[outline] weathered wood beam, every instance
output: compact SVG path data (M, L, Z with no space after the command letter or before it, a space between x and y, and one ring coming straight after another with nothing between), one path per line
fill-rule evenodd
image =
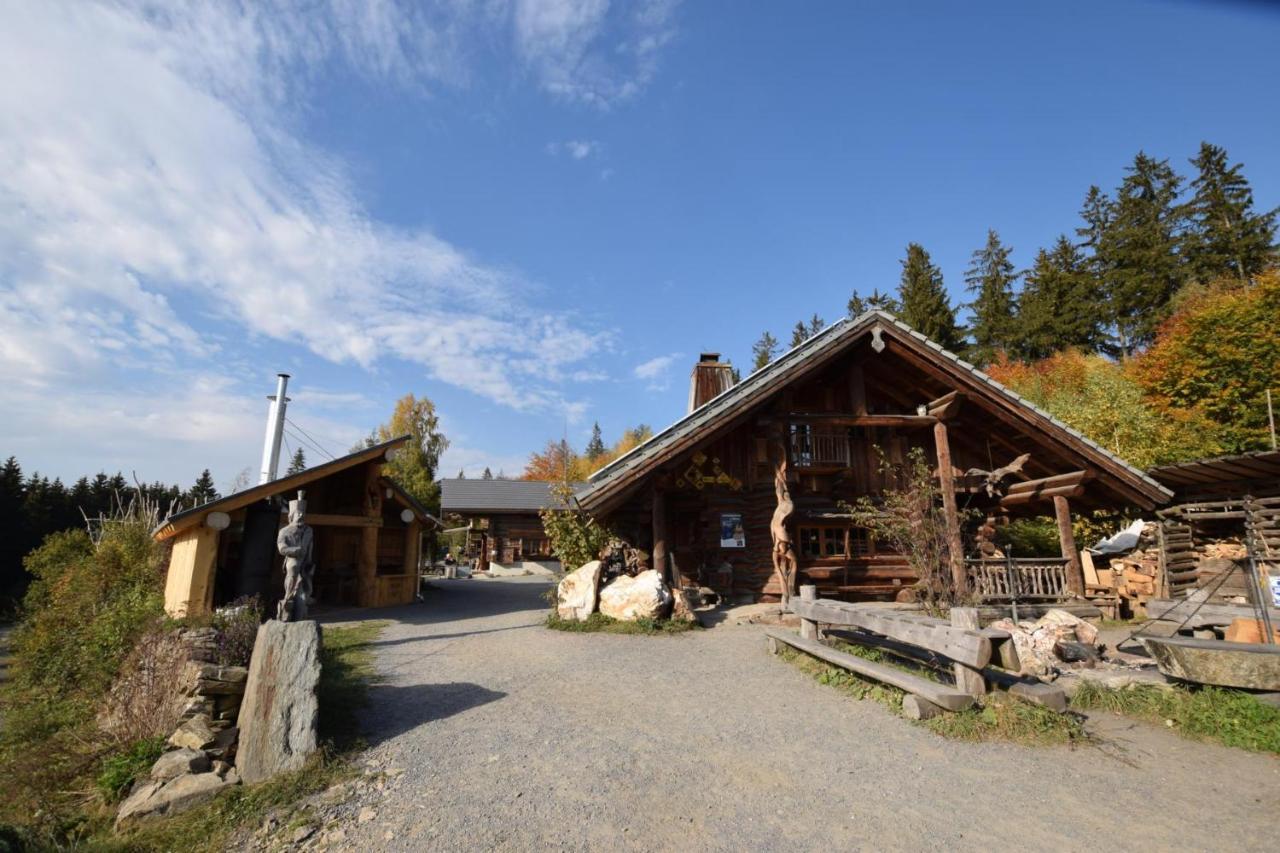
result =
M992 657L992 640L981 631L957 628L942 621L883 608L861 607L825 599L810 602L794 598L790 601L790 609L803 619L835 625L855 627L919 646L975 668L987 667Z
M805 653L866 677L898 688L910 694L921 697L938 706L951 711L963 710L974 704L974 698L970 695L887 664L875 662L831 648L816 640L806 639L783 629L769 628L764 632L772 641L784 643Z
M940 420L934 423L934 435L941 491L950 555L950 564L953 586L957 595L963 595L967 582L956 495L955 473L952 462L946 424Z
M980 697L986 694L985 681L981 673L960 663L954 663L953 668L953 674L957 688L974 697ZM969 630L975 630L980 627L978 614L976 608L968 607L952 607L950 614L951 623L953 627Z
M1078 497L1084 494L1085 489L1083 485L1057 487L1037 492L1024 492L1004 495L999 504L1001 508L1008 508L1054 498L1061 497L1065 498Z
M1008 487L1007 495L1020 494L1026 492L1038 492L1063 486L1072 486L1081 484L1093 478L1091 471L1079 470L1073 472L1030 480L1014 482Z
M1066 497L1056 495L1053 500L1060 541L1061 555L1067 560L1065 575L1067 590L1079 597L1083 597L1085 590L1085 583L1079 555L1074 539L1069 503Z
M371 517L367 515L354 515L307 513L304 520L309 525L315 527L327 526L336 527L381 527L383 523L382 517Z
M653 539L652 556L653 568L664 578L668 578L668 564L665 493L662 489L655 487L652 491L652 535ZM673 587L680 588L679 578L674 576L677 572L672 566L672 575L669 579Z
M961 391L953 391L926 404L926 411L929 416L942 420L954 417L958 412L966 398Z

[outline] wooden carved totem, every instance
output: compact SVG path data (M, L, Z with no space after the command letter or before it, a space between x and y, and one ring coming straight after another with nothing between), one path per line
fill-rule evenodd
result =
M774 569L780 583L782 606L786 608L793 593L797 570L797 560L793 541L787 525L795 509L786 480L787 466L785 448L780 448L781 452L775 464L775 489L777 504L771 521L770 528L773 543L772 558Z

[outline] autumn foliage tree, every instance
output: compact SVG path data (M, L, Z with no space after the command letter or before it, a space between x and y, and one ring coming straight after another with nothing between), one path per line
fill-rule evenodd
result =
M408 434L413 440L386 465L386 474L432 512L438 512L440 503L440 491L436 476L440 456L448 446L448 439L440 432L438 418L433 402L426 397L418 398L409 393L398 400L389 421L379 426L375 433L377 441L386 441Z
M1268 388L1280 392L1280 272L1274 269L1257 276L1254 286L1233 286L1232 278L1183 304L1160 329L1155 343L1134 363L1135 376L1158 410L1165 413L1193 412L1214 424L1226 451L1235 452L1269 448L1265 394Z
M597 428L593 430L592 438L583 453L579 453L565 440L549 440L543 451L532 453L520 478L525 480L581 482L587 480L593 472L606 465L648 440L654 434L648 425L641 424L636 427L625 430L617 442L609 447L604 447Z

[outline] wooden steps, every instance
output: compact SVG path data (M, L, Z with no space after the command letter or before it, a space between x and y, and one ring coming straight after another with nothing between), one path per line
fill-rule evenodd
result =
M812 656L855 673L898 688L947 710L956 711L971 707L974 703L974 697L948 686L912 674L890 665L875 662L831 648L816 640L808 640L783 629L769 628L764 631L771 641L770 647L776 654L776 643L780 642Z

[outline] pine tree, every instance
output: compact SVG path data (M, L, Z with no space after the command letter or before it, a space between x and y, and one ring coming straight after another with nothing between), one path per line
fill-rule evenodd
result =
M909 243L906 257L902 262L903 269L899 290L899 299L901 306L901 318L906 324L948 350L957 351L963 344L962 332L957 325L954 311L944 286L941 270L932 262L927 251L918 243Z
M219 496L209 469L204 469L187 495L188 501L193 507L217 500Z
M307 467L304 449L299 446L292 457L287 470L287 475L292 475L304 471Z
M482 472L481 479L486 480L490 480L494 479L493 475L490 468L487 465Z
M1088 351L1097 349L1101 341L1096 282L1081 251L1065 235L1061 234L1051 250L1039 250L1032 269L1025 273L1025 285L1017 303L1016 339L1014 351L1020 358L1038 360L1070 347L1075 347Z
M794 348L805 342L809 336L807 328L803 321L798 321L796 325L793 329L790 347Z
M465 469L460 469L457 476L457 479L465 479Z
M1014 284L1018 277L1010 258L1013 249L1003 245L996 231L989 229L985 246L973 253L970 266L965 275L967 289L978 295L970 305L973 314L971 359L981 366L988 364L1002 351L1009 351L1014 343Z
M1188 260L1194 275L1202 282L1219 276L1230 275L1245 283L1266 268L1275 257L1273 244L1276 234L1276 210L1255 214L1251 187L1241 172L1242 164L1229 165L1225 149L1202 141L1198 156L1190 161L1198 170L1198 175L1191 183L1195 194L1188 204L1188 212L1192 220L1191 232L1188 236Z
M809 321L808 334L809 337L816 335L825 328L825 322L815 312Z
M607 451L603 441L601 429L597 420L594 424L591 437L585 448L585 455L587 459L592 460L598 459Z
M847 313L850 318L855 318L868 311L875 310L881 310L893 314L900 314L901 308L892 295L881 293L877 287L870 296L866 298L861 297L856 290L851 294L847 307Z
M1185 211L1177 202L1182 179L1165 162L1139 152L1130 166L1114 201L1104 206L1105 217L1100 228L1091 222L1085 230L1094 246L1094 256L1107 300L1109 320L1114 330L1118 355L1130 355L1151 341L1171 299L1187 277L1180 250L1185 228Z
M753 346L753 370L758 370L769 364L773 359L778 347L778 341L766 330Z

